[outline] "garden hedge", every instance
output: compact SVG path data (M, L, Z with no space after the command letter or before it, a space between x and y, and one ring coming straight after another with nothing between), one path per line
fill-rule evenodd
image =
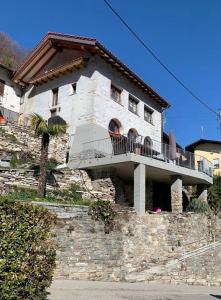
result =
M52 279L53 271L55 267L55 243L53 242L51 230L55 222L55 216L49 213L47 209L40 206L36 206L26 203L4 200L0 200L0 299L9 300L22 300L26 299L31 300L43 300L47 298L47 294L46 289L50 286Z

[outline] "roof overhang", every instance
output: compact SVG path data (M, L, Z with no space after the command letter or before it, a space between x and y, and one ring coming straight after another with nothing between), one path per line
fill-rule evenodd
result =
M184 148L188 151L193 152L194 152L195 148L200 145L205 144L209 144L220 145L221 147L221 141L216 140L200 139L196 141L191 144L190 144Z
M47 72L38 76L37 76L30 80L30 83L36 85L40 85L40 84L48 82L48 81L58 77L65 74L70 73L74 70L76 70L80 68L86 64L87 59L85 58L79 58L74 60L69 63L62 65Z
M48 33L43 39L20 66L14 74L13 79L16 82L22 85L33 84L37 83L35 76L41 68L44 65L59 51L63 48L71 48L83 50L88 53L93 54L98 54L137 86L140 88L154 100L163 108L167 108L170 107L169 103L166 101L125 65L99 42L96 39L83 37L70 35L66 35L57 33Z

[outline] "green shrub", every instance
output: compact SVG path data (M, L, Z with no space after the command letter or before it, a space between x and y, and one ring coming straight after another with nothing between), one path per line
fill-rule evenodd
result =
M94 220L99 220L103 222L104 224L104 229L105 233L109 233L112 229L113 231L114 224L115 212L113 206L114 205L110 202L108 201L98 200L95 202L91 203L89 210L89 214L92 218Z
M77 200L82 200L82 189L78 184L74 183L67 189L62 190L58 189L53 191L52 194L55 198L60 199L67 200L71 201L71 198L73 202Z
M22 188L18 188L13 192L3 196L0 196L0 201L3 200L7 200L30 201L34 201L34 200L37 196L37 191L35 190L23 188L21 187Z
M56 169L56 168L59 164L55 158L49 158L46 165L47 170L52 170Z
M197 199L192 199L188 205L186 210L190 212L201 213L205 213L210 212L210 208L208 204L208 203L205 202L201 200Z
M47 299L47 294L46 289L51 285L53 270L55 267L55 245L52 239L51 229L55 221L55 217L48 212L48 210L40 206L33 206L26 203L4 200L0 200L0 299L9 300L43 300Z

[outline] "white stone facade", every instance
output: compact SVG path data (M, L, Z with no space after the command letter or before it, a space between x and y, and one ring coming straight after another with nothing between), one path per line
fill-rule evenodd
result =
M96 123L107 129L111 118L115 118L119 120L122 126L121 133L127 135L129 129L134 128L142 136L149 136L153 140L161 142L161 136L162 132L161 124L162 112L160 106L134 85L127 79L118 73L110 66L100 59L96 59L98 67L94 74L96 85L96 89L94 99L94 114L96 119ZM111 84L114 84L122 89L121 98L121 105L113 100L110 95ZM128 109L129 95L134 96L139 101L138 106L138 114L135 114ZM152 113L153 125L144 120L144 106L148 107L154 112Z
M162 110L159 104L152 100L129 80L123 76L98 56L93 56L89 61L85 67L68 75L64 75L47 83L36 87L29 87L23 99L24 101L21 107L21 113L27 116L34 112L38 113L47 119L51 116L51 109L56 108L59 115L66 120L69 125L69 132L74 142L75 151L79 146L79 144L97 139L108 137L108 126L111 119L115 118L119 120L122 126L121 133L127 135L129 129L134 128L142 136L149 136L153 141L161 142L162 130L161 122L162 114ZM121 98L121 104L118 103L111 99L111 83L122 89ZM128 110L128 106L129 94L134 96L139 101L138 108L138 114L135 114ZM153 125L144 120L144 104L154 112L152 113ZM59 87L58 96L58 104L52 108L52 89ZM76 88L76 93L73 93L72 83L77 83Z

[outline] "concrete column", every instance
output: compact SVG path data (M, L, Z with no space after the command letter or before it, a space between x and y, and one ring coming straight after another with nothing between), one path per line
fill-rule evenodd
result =
M152 180L148 180L146 183L146 210L148 210L152 211L153 209L153 184Z
M182 198L182 177L178 175L175 175L171 177L171 208L173 213L180 213L183 211Z
M140 215L144 215L145 213L145 180L146 182L145 175L145 165L143 164L137 164L139 165L135 166L134 173L134 207L138 214Z
M197 195L198 199L202 201L207 202L207 186L203 184L199 184L198 186L197 184Z

